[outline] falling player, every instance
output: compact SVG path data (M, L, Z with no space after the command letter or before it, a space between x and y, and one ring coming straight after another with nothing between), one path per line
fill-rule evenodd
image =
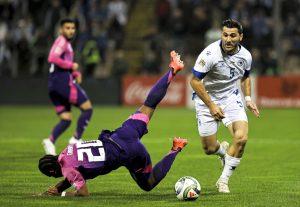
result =
M147 125L153 114L156 107L164 97L171 81L178 72L183 69L184 65L179 56L176 52L172 51L170 54L171 58L170 69L153 87L149 93L143 105L122 124L122 126L114 131L103 130L97 140L83 142L75 144L71 144L58 156L46 155L39 160L39 168L41 172L48 176L57 178L63 176L65 179L60 182L54 187L51 187L43 194L55 196L85 196L89 195L88 189L86 183L86 179L91 179L97 176L106 174L124 165L129 171L133 179L135 180L139 187L146 191L152 190L167 174L176 156L184 147L187 143L187 139L174 138L171 150L163 159L152 168L150 156L140 140L143 135L147 133ZM74 191L65 192L72 184L77 189Z
M259 112L255 104L251 99L251 81L249 76L252 58L250 52L239 44L243 37L243 30L241 24L234 20L229 19L224 21L222 25L222 35L220 40L213 43L203 50L196 61L193 71L193 77L190 82L192 87L195 92L194 97L196 111L198 122L198 127L199 133L202 138L202 145L206 155L215 154L220 156L224 166L223 171L216 184L219 192L226 193L230 192L228 185L229 178L232 174L234 170L240 163L248 137L248 123L241 96L236 82L241 79L241 86L245 99L246 105L258 118ZM231 146L226 142L219 143L216 135L220 120L228 128L233 138L233 142Z
M70 19L63 19L60 23L60 36L55 41L49 53L48 61L51 65L49 73L48 84L49 95L52 102L55 106L56 112L60 119L59 123L53 128L52 132L48 138L43 140L42 144L43 144L46 154L56 155L55 145L54 144L57 139L71 124L71 105L73 105L80 108L81 114L78 120L76 130L73 136L69 141L69 143L81 142L81 137L92 116L92 106L90 101L83 89L79 85L81 82L81 74L78 70L79 65L75 62L73 60L74 53L70 42L75 34L76 28L74 20Z

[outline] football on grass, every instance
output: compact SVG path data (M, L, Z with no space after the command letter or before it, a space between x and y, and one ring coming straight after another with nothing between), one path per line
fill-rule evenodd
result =
M194 178L190 176L184 176L177 181L175 185L175 189L176 195L179 200L186 200L184 201L192 200L196 200L199 196L201 191L201 187L199 182Z

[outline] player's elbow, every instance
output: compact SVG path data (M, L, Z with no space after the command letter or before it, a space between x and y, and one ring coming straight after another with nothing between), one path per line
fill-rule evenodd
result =
M48 57L48 62L51 63L57 64L55 63L57 62L56 59L57 61L56 57L55 57L51 55Z
M197 84L199 84L200 80L197 78L193 76L190 81L190 86L194 89Z

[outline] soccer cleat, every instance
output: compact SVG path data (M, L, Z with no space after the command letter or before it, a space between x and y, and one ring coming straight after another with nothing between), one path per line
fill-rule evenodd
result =
M220 148L221 146L224 150L225 148L225 151L226 153L229 147L229 143L225 141L224 141L220 143ZM224 156L220 157L222 156L219 157L222 167L226 166L225 165L225 154Z
M173 51L170 52L170 60L171 58L169 65L169 67L173 69L174 74L175 74L184 68L184 64L182 60L180 60L180 55L173 50Z
M76 139L75 137L71 137L69 141L69 144L76 144L81 142L83 140L81 139Z
M43 140L42 143L43 146L46 154L49 155L56 155L55 145L50 141L51 140L47 138Z
M228 183L223 181L219 178L217 182L216 181L216 186L218 190L218 192L223 193L230 193L229 186L228 188Z
M171 150L174 151L180 151L186 146L188 142L187 139L183 139L179 137L177 138L176 136L173 140L173 145Z

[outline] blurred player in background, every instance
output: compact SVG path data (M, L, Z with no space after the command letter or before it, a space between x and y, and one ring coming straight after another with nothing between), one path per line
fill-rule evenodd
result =
M88 189L86 183L86 179L92 179L99 175L104 175L124 165L129 171L132 177L141 188L146 191L150 191L165 177L177 155L184 147L187 143L187 139L174 138L172 147L169 153L159 162L152 168L151 158L146 149L140 140L144 134L148 133L147 125L153 114L157 106L166 94L169 85L171 81L179 71L183 69L184 65L179 56L176 52L172 51L170 55L171 56L170 69L153 87L149 93L143 105L122 124L122 126L114 131L103 130L97 140L82 142L75 144L71 144L58 156L46 155L39 160L39 168L42 173L48 176L57 178L63 176L65 179L60 182L54 187L50 187L43 195L62 196L85 196L89 195ZM73 184L77 190L68 192L63 192Z
M82 81L81 73L78 71L79 65L73 61L74 53L70 42L75 35L76 29L75 21L71 19L63 19L60 23L60 36L55 41L51 49L48 57L48 61L51 65L49 73L48 86L49 95L52 102L55 106L56 112L60 119L59 123L53 128L52 132L48 138L43 140L42 144L43 144L46 154L56 155L55 146L54 144L58 137L70 126L72 117L71 114L71 105L73 105L80 108L81 114L78 119L76 131L73 136L69 141L69 143L73 143L80 142L83 133L91 118L93 112L91 103L85 92L79 85Z
M230 192L228 185L229 178L232 174L234 170L240 163L248 137L248 122L238 84L238 80L241 80L241 88L245 97L246 106L258 117L259 113L255 103L251 99L251 81L249 75L251 67L252 57L248 50L239 44L243 38L243 31L242 26L239 22L229 19L223 22L222 27L222 34L221 39L211 44L203 50L196 61L193 71L193 77L190 82L194 92L194 97L199 133L202 138L202 145L205 153L209 155L214 154L220 156L224 167L221 175L216 184L219 192L226 193ZM220 121L228 128L233 138L233 142L230 148L228 142L219 143L216 135Z

